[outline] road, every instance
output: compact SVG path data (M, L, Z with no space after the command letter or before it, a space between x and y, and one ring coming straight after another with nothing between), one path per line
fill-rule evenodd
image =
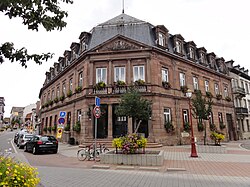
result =
M30 153L23 152L23 150L15 147L17 146L12 147L11 141L15 132L6 132L1 134L0 135L0 147L4 149L11 149L14 155L24 161L28 162L33 166L38 168L39 176L41 179L41 184L38 186L53 187L64 187L72 186L70 187L91 186L102 186L113 187L122 186L127 187L127 186L160 187L166 187L164 186L173 187L233 187L237 186L244 187L250 187L250 182L249 177L235 176L221 176L200 174L196 174L183 171L176 171L168 172L170 171L160 172L149 171L131 170L120 170L90 169L85 165L89 162L79 162L76 158L64 156L60 154L44 154L34 155Z

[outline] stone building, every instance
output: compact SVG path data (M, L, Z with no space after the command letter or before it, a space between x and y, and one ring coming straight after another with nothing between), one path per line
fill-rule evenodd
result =
M4 122L3 117L4 119L4 114L5 110L4 112L5 101L4 97L0 97L0 128L3 126Z
M235 119L230 78L223 58L218 58L213 52L209 52L203 47L197 47L194 41L186 41L181 34L170 34L167 28L163 25L155 26L147 22L137 19L125 14L123 14L96 26L89 32L82 32L79 37L79 43L72 43L69 50L65 51L62 57L58 59L46 74L46 78L43 86L40 91L39 97L41 102L40 118L42 127L46 129L58 123L59 111L67 112L65 124L70 124L69 136L74 138L79 143L94 140L94 119L92 110L95 105L95 96L101 97L101 116L98 120L97 131L97 138L108 140L121 135L132 132L135 128L132 123L132 119L122 116L117 116L114 112L120 97L130 86L134 86L145 98L153 102L151 120L143 121L139 129L139 133L143 133L150 142L162 143L168 145L186 143L190 141L189 137L183 137L184 124L190 123L188 99L185 94L185 89L200 90L204 96L210 92L213 96L213 110L209 121L206 126L209 135L209 123L215 125L219 130L222 123L225 127L220 130L226 134L226 140L233 140L237 139ZM194 135L198 141L202 141L204 137L204 131L198 131L196 119L193 119ZM175 130L169 134L164 125L170 121ZM75 132L73 127L78 122L81 127L80 132ZM122 87L116 84L122 81L127 85ZM104 83L101 88L97 86L100 82ZM135 86L136 82L143 84ZM56 133L51 131L43 133Z
M239 65L233 66L234 61L228 61L226 64L230 72L229 74L232 79L232 90L234 101L235 110L237 123L237 129L239 137L239 139L250 139L250 118L249 114L250 108L250 86L249 88L250 82L250 77L248 74L248 70L245 70L245 68Z

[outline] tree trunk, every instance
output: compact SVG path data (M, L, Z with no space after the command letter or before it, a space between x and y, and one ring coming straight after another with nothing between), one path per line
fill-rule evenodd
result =
M205 123L204 127L205 125L204 136L204 145L206 145L206 140L207 136L206 129L206 121Z
M134 132L136 134L139 128L142 121L143 120L139 120L139 121ZM135 122L136 124L136 119Z

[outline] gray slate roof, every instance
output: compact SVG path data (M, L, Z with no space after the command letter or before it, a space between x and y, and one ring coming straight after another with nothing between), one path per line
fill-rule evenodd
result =
M150 46L154 46L155 44L155 37L153 33L152 29L154 26L149 23L146 22L125 14L124 13L117 16L93 28L92 33L92 34L88 49L90 50L97 46L114 37L118 35L122 35L129 38Z

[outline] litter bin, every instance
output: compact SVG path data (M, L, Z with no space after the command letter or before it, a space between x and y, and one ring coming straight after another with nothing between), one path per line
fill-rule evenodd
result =
M69 143L70 145L74 145L75 144L75 140L72 136L70 139L69 137Z

